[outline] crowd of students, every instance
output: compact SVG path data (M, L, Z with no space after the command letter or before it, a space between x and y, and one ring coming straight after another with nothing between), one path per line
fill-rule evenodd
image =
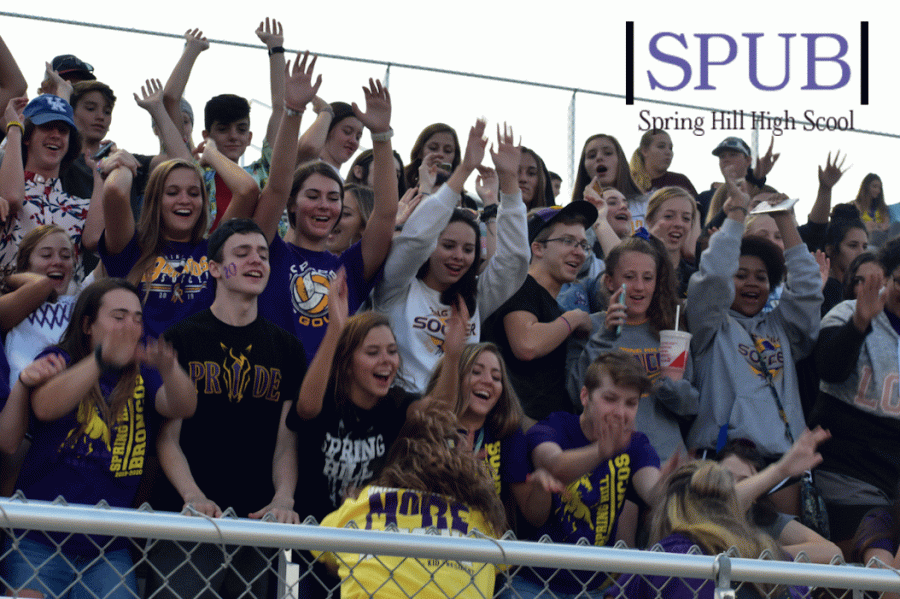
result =
M800 226L781 192L767 183L779 157L772 146L754 162L746 142L730 136L714 147L724 181L699 194L686 175L670 171L673 142L665 130L647 131L629 161L618 139L601 133L585 140L570 201L557 205L559 177L503 123L492 136L480 119L462 136L443 122L424 127L405 164L392 145L391 95L380 81L369 79L359 104L321 100L315 56L284 57L282 24L267 19L256 32L268 49L273 107L259 162L238 166L251 137L248 101L228 93L205 103L202 143L193 143L194 111L182 96L195 61L209 45L199 29L186 31L184 51L165 85L149 79L134 100L151 115L161 148L155 156L133 154L106 139L116 96L87 63L70 54L49 62L39 96L30 100L13 56L0 39L3 154L0 166L0 264L6 271L0 305L4 350L0 363L0 492L22 491L27 498L130 507L147 501L156 509L219 517L230 507L238 517L298 523L310 515L327 525L497 536L512 528L520 538L605 546L619 541L683 554L693 544L709 555L736 545L745 557L806 554L816 561L880 559L897 567L900 404L900 249L879 177L866 176L854 201L832 206L832 189L843 176L844 157L830 154L818 173L819 191L807 222ZM128 597L137 592L131 548L126 541L17 531L4 541L0 580L5 591L59 597L84 589L99 597ZM301 579L302 596L369 596L386 585L412 596L439 596L448 585L492 596L498 577L484 564L384 560L344 553L315 556L314 575ZM272 595L267 568L275 551L180 545L157 540L146 547L148 596L193 597L211 589L222 596ZM508 597L654 596L665 580L614 578L606 573L523 568L496 590ZM684 358L670 362L663 338L676 329L692 335ZM667 595L712 597L711 584L671 580ZM743 593L801 595L802 588L774 589L759 585ZM353 159L367 129L373 146ZM305 130L300 123L308 105L316 115Z

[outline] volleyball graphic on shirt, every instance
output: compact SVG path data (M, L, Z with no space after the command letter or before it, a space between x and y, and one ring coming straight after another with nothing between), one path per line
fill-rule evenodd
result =
M328 309L328 295L330 284L329 273L310 269L292 275L291 282L291 297L293 305L296 311L308 317L321 317L327 315Z

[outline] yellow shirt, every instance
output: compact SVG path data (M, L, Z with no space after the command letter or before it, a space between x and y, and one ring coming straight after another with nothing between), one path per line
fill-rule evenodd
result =
M319 554L326 564L337 565L342 582L341 599L367 599L373 596L424 599L444 599L452 597L492 598L496 569L492 564L432 559L420 559L378 555L363 555L344 552ZM321 524L338 528L345 527L352 522L360 529L381 530L395 526L400 533L424 534L429 527L444 536L471 536L474 530L487 531L492 530L480 511L471 510L463 504L450 502L445 497L412 490L366 486L356 499L347 499L340 508L326 517Z

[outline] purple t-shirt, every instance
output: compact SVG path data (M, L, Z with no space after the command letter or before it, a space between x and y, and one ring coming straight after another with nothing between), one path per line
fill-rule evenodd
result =
M713 599L715 586L712 580L689 578L682 578L666 575L648 575L622 574L607 594L610 597L629 599L654 599L658 597L669 599ZM674 533L658 542L663 551L668 553L687 554L695 543L688 537L679 533ZM738 588L737 595L738 599L752 599L762 597L753 587L745 583ZM787 587L787 593L783 593L777 597L796 599L808 596L808 587Z
M331 280L342 265L346 270L348 290L349 314L354 314L368 296L377 279L367 282L364 277L364 268L360 243L356 243L339 256L330 253L307 250L286 242L276 235L271 245L269 258L271 270L269 281L258 302L261 315L299 338L303 345L308 363L312 360L324 336L328 321L328 292Z
M527 457L527 445L524 433L517 427L511 435L501 439L495 439L488 428L484 428L484 439L483 443L484 461L492 478L498 496L505 497L505 491L509 484L525 482L528 474L532 471ZM524 460L518 458L520 456L526 456Z
M551 513L546 522L537 529L534 539L547 535L556 543L576 543L582 539L593 545L604 546L614 544L618 519L626 498L642 504L633 487L633 474L645 467L658 467L661 461L644 433L634 432L627 450L600 464L594 471L567 485L568 497L554 494ZM579 416L566 412L556 412L527 431L526 436L529 456L540 443L554 442L564 451L590 445L581 428ZM558 572L550 581L551 590L569 593L598 586L605 580L605 573L575 570ZM554 574L552 569L537 568L523 570L522 575L536 582L549 579Z
M215 280L209 275L207 254L208 242L205 238L196 245L186 242L167 242L162 254L144 276L138 287L143 306L144 329L147 335L156 338L160 337L164 331L182 320L211 306L215 296ZM141 252L136 233L120 253L113 255L107 251L104 232L100 240L98 249L102 262L110 276L126 278L140 258Z
M155 396L162 382L156 370L140 367L133 396L128 400L112 427L108 426L95 406L92 410L83 402L72 412L56 420L45 422L34 419L33 443L24 463L16 485L28 499L51 501L61 495L69 503L95 505L102 499L114 507L131 507L144 470L145 454L151 453L159 422L155 409ZM65 548L81 553L96 553L96 546L82 535L74 535ZM120 377L107 373L99 380L102 397L107 400ZM43 351L38 357L52 353L59 354L70 364L70 355L58 348L52 347ZM40 532L34 539L47 544L47 536Z

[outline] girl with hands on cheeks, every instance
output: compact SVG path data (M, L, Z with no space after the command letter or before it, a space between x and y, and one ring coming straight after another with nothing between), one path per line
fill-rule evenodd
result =
M141 348L142 310L136 287L121 279L108 278L84 288L75 305L70 322L58 345L47 349L43 355L50 356L38 373L23 374L21 381L31 387L31 408L37 419L33 445L24 462L17 486L28 498L50 501L61 495L70 503L96 505L101 499L115 507L131 507L144 470L144 456L152 451L147 446L155 442L156 429L153 411L166 418L189 418L196 407L196 391L186 372L175 363L174 351L163 345ZM137 592L127 540L77 536L68 538L62 551L67 563L83 563L95 556L97 544L105 547L105 562L89 566L87 570L59 574L59 564L50 558L60 552L63 536L39 534L20 539L22 550L7 560L7 584L20 591L25 588L46 594L59 595L78 580L94 582L90 592L103 597L123 584L132 592ZM121 577L100 574L112 567L121 573ZM52 564L53 576L45 576L42 569Z
M437 192L423 200L395 239L386 263L384 276L375 289L374 298L376 309L388 314L398 336L408 388L420 391L425 388L431 372L441 355L445 338L444 322L450 314L453 300L459 294L466 304L469 315L469 336L479 339L482 322L518 290L526 277L529 259L525 211L517 181L521 150L515 143L512 128L497 125L497 143L491 149L491 156L499 183L500 200L497 218L497 249L480 276L481 256L480 228L472 211L458 208L464 183L481 164L486 150L485 121L479 120L470 130L464 154L459 165Z

